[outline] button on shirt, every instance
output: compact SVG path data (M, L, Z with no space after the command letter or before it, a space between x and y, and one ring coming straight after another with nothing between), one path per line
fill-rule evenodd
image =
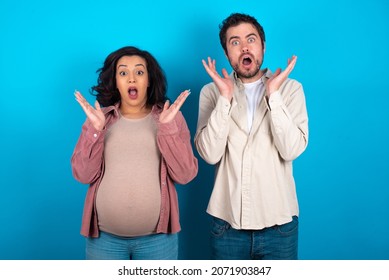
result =
M216 173L214 186L208 206L207 212L211 215L227 221L234 229L251 229L258 230L278 224L283 224L291 221L293 216L298 216L299 211L294 179L292 172L292 161L304 151L308 143L308 118L306 109L304 93L301 84L294 80L288 79L283 83L279 90L271 94L268 101L265 96L265 87L261 86L259 103L255 108L254 116L250 131L248 117L250 111L244 85L234 72L230 76L235 81L234 94L231 104L226 98L222 97L214 83L209 84L204 86L200 93L199 116L197 129L195 137L195 145L201 157L207 162L216 166ZM263 85L271 77L272 73L266 69L261 79Z

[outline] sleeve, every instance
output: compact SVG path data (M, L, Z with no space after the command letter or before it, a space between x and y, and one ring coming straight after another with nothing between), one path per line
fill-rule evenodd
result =
M308 118L305 100L304 92L301 84L294 80L288 79L282 87L277 91L271 94L268 103L268 109L270 110L271 122L271 132L276 146L281 157L287 161L291 161L297 158L306 148L308 144Z
M158 123L157 143L160 151L167 165L168 174L172 180L180 184L186 184L195 178L198 172L198 159L194 156L191 141L190 132L186 122L181 112L179 111L175 119L168 123Z
M205 85L200 93L198 122L194 143L199 154L208 164L214 164L218 163L224 154L227 143L227 140L229 132L229 120L231 116L231 109L237 102L233 99L232 104L225 98L221 96L213 85Z
M100 177L101 173L101 168L103 160L104 142L104 138L107 131L105 127L103 131L97 131L90 122L86 120L82 127L82 131L74 150L71 159L71 165L74 178L80 182L86 184L90 184Z

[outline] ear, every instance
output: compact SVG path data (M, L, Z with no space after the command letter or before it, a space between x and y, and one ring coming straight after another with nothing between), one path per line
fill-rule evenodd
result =
M224 55L225 55L228 61L229 61L229 59L227 51L224 51Z
M263 54L265 54L266 48L266 42L264 42L263 50Z

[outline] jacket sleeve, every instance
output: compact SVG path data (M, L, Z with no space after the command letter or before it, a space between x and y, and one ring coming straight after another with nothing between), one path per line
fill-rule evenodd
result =
M175 119L168 123L158 123L157 143L160 151L167 165L168 173L171 179L179 184L186 184L196 177L198 170L198 159L194 156L190 136L190 132L182 113L179 111Z
M297 158L306 148L308 144L308 119L303 89L301 84L294 80L288 79L279 90L271 94L268 104L269 105L271 120L271 132L273 136L275 144L281 157L287 161L291 161Z
M91 124L87 119L82 127L82 131L75 148L71 158L71 165L74 178L80 182L86 184L90 184L100 177L101 173L101 168L103 160L104 142L104 137L106 133L106 128L102 131L97 131Z
M220 95L214 84L209 84L204 86L200 93L199 110L197 129L194 142L199 155L209 164L215 164L220 161L225 152L229 130L229 122L232 105L228 101L226 98L220 96ZM233 105L235 102L233 98Z

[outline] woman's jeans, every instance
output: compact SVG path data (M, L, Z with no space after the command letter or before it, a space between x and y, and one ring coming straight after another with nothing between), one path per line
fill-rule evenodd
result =
M213 217L211 232L211 258L219 260L294 260L298 259L298 217L294 216L292 221L282 225L278 225L260 230L237 230L232 228L229 223L218 218Z
M137 237L121 237L104 232L100 232L100 236L97 238L86 238L86 259L91 260L171 260L176 260L178 257L178 234L155 234Z

